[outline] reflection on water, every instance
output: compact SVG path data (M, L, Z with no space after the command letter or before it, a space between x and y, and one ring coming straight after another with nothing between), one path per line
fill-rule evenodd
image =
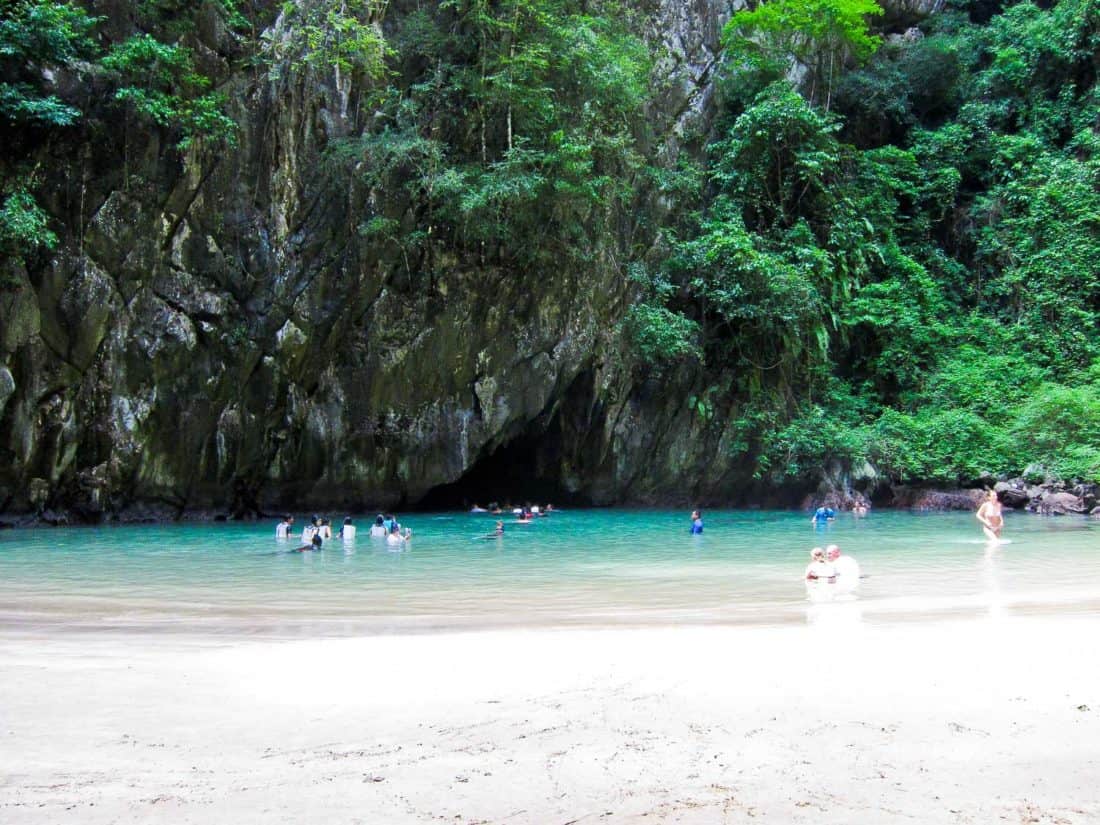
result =
M988 546L971 514L875 513L861 520L842 513L829 527L815 529L803 513L710 511L703 535L690 536L686 511L590 510L558 513L525 526L506 522L504 537L484 540L496 521L489 515L415 515L403 520L415 533L407 549L368 538L364 524L355 542L329 541L322 552L296 553L297 539L276 543L273 524L218 524L25 530L0 532L0 624L9 632L59 624L68 627L144 627L286 633L352 633L511 625L632 624L808 622L826 628L929 615L984 615L994 618L1034 609L1086 610L1100 604L1100 523L1078 518L1049 518L1009 514L1005 543ZM802 578L811 546L837 543L860 563L864 577L852 593L824 583L808 589Z

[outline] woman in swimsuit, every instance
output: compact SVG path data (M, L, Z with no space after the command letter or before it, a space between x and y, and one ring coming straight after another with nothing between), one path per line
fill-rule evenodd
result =
M990 490L976 513L976 517L983 526L983 531L990 541L999 541L1003 526L1002 506L998 499L996 491Z

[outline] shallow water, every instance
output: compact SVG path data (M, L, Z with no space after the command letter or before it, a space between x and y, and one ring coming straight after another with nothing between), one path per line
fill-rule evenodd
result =
M1008 514L1004 545L988 546L972 513L875 512L860 520L845 512L826 528L813 528L806 514L787 512L709 511L703 536L688 535L686 512L636 510L563 510L526 526L507 522L504 538L480 539L496 522L491 516L459 513L416 514L401 520L416 533L408 549L396 552L365 535L369 519L358 519L360 537L352 543L327 542L323 552L288 553L299 542L276 542L272 524L206 524L16 530L0 532L0 625L6 633L35 633L46 628L126 629L298 635L367 633L486 627L697 623L868 622L965 615L996 616L1033 611L1086 612L1100 608L1100 523L1094 520ZM823 585L808 590L801 578L811 546L836 543L859 561L864 577L853 594Z

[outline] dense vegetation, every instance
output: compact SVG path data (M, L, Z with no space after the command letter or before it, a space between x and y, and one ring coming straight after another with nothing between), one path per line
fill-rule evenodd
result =
M745 449L758 463L758 475L778 482L815 479L831 460L858 467L868 462L892 480L973 483L1004 473L1100 481L1100 166L1096 75L1100 50L1100 2L1067 0L1051 5L955 3L915 32L879 44L868 26L875 8L858 0L774 0L733 18L726 30L727 70L723 116L707 149L697 204L669 234L669 255L653 278L655 303L637 340L671 360L700 357L710 375L732 372ZM803 70L798 88L788 81L792 64Z
M1002 473L1100 481L1100 98L1100 0L1004 3L958 0L902 36L872 0L773 0L736 15L726 27L718 112L708 134L691 136L674 160L654 147L657 45L642 38L650 7L611 0L452 0L397 9L380 0L288 4L280 10L263 4L144 2L125 24L96 17L78 1L15 0L0 25L0 254L30 262L56 245L63 223L43 209L40 190L52 146L94 142L116 126L158 132L173 151L202 159L237 145L237 131L216 73L243 67L278 87L310 71L350 93L342 104L347 136L327 146L325 174L370 193L356 233L392 253L418 288L432 288L441 259L521 271L563 264L583 270L597 250L630 280L638 301L620 326L626 360L648 377L695 374L691 404L704 420L735 425L731 448L771 484L813 483L829 465L873 468L895 482L973 483ZM210 14L236 35L236 50L201 62L188 34Z

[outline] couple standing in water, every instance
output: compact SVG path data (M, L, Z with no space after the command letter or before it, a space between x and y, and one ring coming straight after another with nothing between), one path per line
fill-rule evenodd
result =
M849 585L857 583L860 577L860 568L854 558L842 554L838 545L832 544L826 548L816 547L811 551L811 561L806 569L805 576L806 581L824 581L835 584L838 580Z

